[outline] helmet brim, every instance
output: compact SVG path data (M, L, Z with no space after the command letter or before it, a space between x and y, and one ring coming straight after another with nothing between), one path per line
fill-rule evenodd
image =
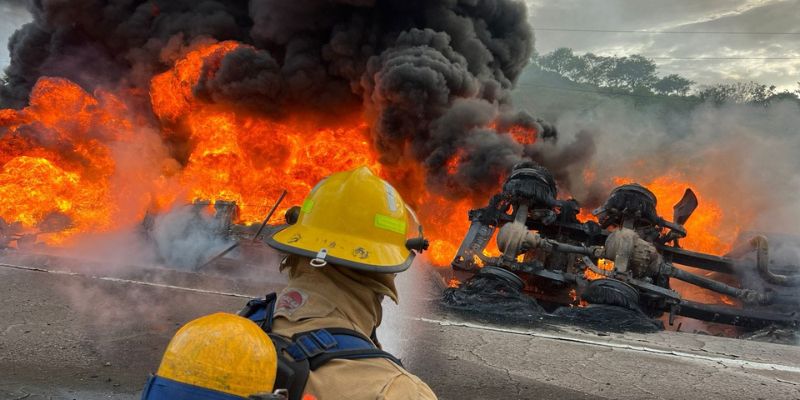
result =
M332 264L368 272L387 273L398 273L407 270L411 265L415 257L416 253L410 250L393 245L373 243L360 243L364 241L338 232L329 232L323 229L293 225L287 225L268 237L266 241L268 245L279 251L311 258L316 258L321 249L326 249L325 261ZM368 262L364 262L371 256L376 259ZM335 240L326 240L326 238L335 238ZM366 251L367 256L363 256Z

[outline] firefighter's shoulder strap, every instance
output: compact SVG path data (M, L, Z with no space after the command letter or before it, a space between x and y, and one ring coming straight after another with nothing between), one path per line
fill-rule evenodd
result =
M276 293L271 293L264 298L251 300L239 314L257 323L271 338L276 348L278 356L278 369L276 387L287 388L292 397L299 399L303 392L310 372L315 370L332 360L344 359L385 358L401 366L401 361L389 353L380 349L375 345L375 341L355 331L341 328L333 328L321 329L298 333L289 338L272 333L275 305L277 298Z

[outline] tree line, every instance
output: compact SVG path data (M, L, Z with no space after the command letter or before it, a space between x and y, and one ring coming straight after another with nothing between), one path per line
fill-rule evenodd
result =
M657 64L652 60L640 55L620 56L600 56L590 53L579 55L574 53L572 49L563 47L543 55L534 55L533 65L543 70L553 72L575 83L585 84L615 92L644 95L691 97L703 102L708 101L718 104L728 103L769 105L772 101L787 99L800 102L800 82L798 82L798 90L791 92L787 90L777 91L774 85L767 85L752 81L748 82L721 83L694 87L697 83L676 73L659 77Z

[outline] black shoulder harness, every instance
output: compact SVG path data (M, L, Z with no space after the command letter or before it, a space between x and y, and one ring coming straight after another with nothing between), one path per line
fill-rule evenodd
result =
M402 366L400 360L376 346L377 341L352 330L341 328L328 328L302 332L288 338L273 333L272 328L277 297L276 293L270 293L264 298L251 300L239 314L255 322L267 333L275 345L278 355L278 369L275 387L288 389L291 400L300 399L304 391L310 371L314 371L328 362L337 359L351 359L384 358Z

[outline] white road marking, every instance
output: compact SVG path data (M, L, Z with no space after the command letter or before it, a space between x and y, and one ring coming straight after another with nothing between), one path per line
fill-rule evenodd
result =
M52 270L36 267L15 265L11 264L0 263L0 268L13 269L34 272L41 272L53 274L93 279L111 282L141 285L169 289L231 297L251 299L257 296L236 293L216 291L164 284L142 281L103 276L89 275L70 271L56 270Z
M530 336L545 339L564 341L589 345L600 346L609 348L654 354L672 357L710 362L732 367L746 368L755 370L778 371L800 373L800 367L769 363L704 355L671 350L667 350L621 343L608 342L575 337L565 336L534 331L509 328L504 328L466 322L431 319L419 317L410 319L417 321L445 326L452 326Z
M732 367L738 367L756 370L777 371L800 373L800 367L769 363L696 354L678 351L659 349L643 346L594 340L519 329L507 328L466 322L432 319L421 317L409 318L416 321L444 326L451 326L522 335L552 340L556 340L645 353L710 362ZM41 272L53 274L101 280L110 282L132 284L207 294L250 299L255 296L237 293L216 291L149 282L102 276L89 275L69 271L51 270L42 268L0 263L0 268L14 269L32 272Z

